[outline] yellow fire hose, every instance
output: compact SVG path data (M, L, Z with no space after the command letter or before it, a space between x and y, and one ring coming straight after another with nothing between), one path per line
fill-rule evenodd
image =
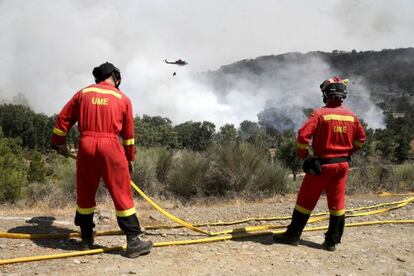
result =
M255 217L242 219L233 221L229 221L209 222L193 224L193 226L199 227L212 226L222 226L233 225L251 222L267 221L290 220L291 216L279 216L275 217ZM352 217L354 212L356 211L368 209L375 209L375 208L405 203L410 203L414 201L414 197L411 197L400 201L388 202L369 206L365 206L356 208L353 208L346 210L346 216ZM144 228L148 230L167 229L171 229L182 228L182 225L151 225ZM325 216L330 214L328 212L322 212L318 213L311 214L311 217ZM404 204L398 208L405 206Z
M230 233L234 230L228 230L217 232L213 232L205 231L173 215L165 210L150 198L131 180L131 184L134 189L153 207L165 216L167 217L188 229L211 236L220 235ZM393 204L398 204L396 207L377 210L363 213L358 215L361 216L366 215L377 214L389 211L395 209L400 208L409 204L414 200L414 196L409 198L398 202L394 202ZM389 203L375 204L375 208L382 206L390 205ZM358 207L360 208L350 209L353 211L367 209L366 207ZM313 216L320 216L328 214L328 211L323 213L318 213ZM260 228L264 226L256 226ZM356 214L351 216L357 216ZM288 219L291 217L287 217ZM254 229L254 227L251 228Z
M131 184L134 189L154 208L160 212L162 214L177 223L191 230L208 235L215 235L215 233L211 233L198 228L191 224L173 215L162 208L150 198L131 180Z
M155 243L155 247L175 245L182 245L213 242L246 237L253 237L283 232L285 230L281 230L269 232L257 232L260 231L285 227L280 225L267 225L262 226L254 226L224 231L220 232L227 235L180 241L161 242ZM110 251L126 249L123 247L117 246L119 247L104 248L66 253L56 254L44 256L38 256L0 260L0 264L6 264L24 262L62 258L102 253ZM347 216L352 217L382 213L391 210L403 207L414 201L414 197L404 200L395 202L379 204L371 206L356 208L357 209L368 209L374 207L391 205L397 203L394 207L347 215ZM78 237L80 233L58 234L27 234L1 233L6 235L1 237L20 238L53 238L74 237ZM371 225L378 224L401 223L414 223L414 220L386 220L382 221L373 221L354 223L346 223L347 227ZM119 231L105 231L101 232L97 232L95 236L101 236L119 234ZM326 225L319 227L308 227L303 231L314 231L327 229ZM325 220L328 217L310 218L309 223ZM255 231L256 233L250 233Z
M271 217L256 217L246 218L238 220L233 221L229 221L207 222L194 224L192 225L196 227L215 226L224 226L233 225L251 222L270 221L286 220L290 220L291 216L275 216ZM350 209L346 210L346 214L353 213L356 211L361 210L368 209L372 209L385 206L394 205L406 202L409 200L414 202L414 197L412 198L408 198L404 200L392 202L388 202L374 205L355 208ZM145 226L145 229L148 230L171 229L181 228L185 227L181 225L161 224L159 225L153 225ZM329 212L322 212L318 213L311 214L311 217L324 216L329 215ZM408 195L406 194L398 194L401 195ZM413 194L412 192L407 194Z
M16 258L0 260L0 265L18 263L36 261L46 260L70 257L82 256L87 255L98 254L111 251L121 250L125 250L125 246L117 246L115 247L102 248L84 251L78 251L66 253L48 255L25 257ZM220 241L251 237L256 237L280 233L284 232L284 230L278 230L276 231L265 232L249 233L241 233L230 235L217 236L198 239L176 241L158 242L154 243L154 247L158 247L178 245L184 245L216 242ZM414 220L385 220L381 221L374 221L354 223L348 223L344 226L349 227L354 227L371 225L382 224L409 224L414 223ZM329 227L325 226L318 227L305 228L304 231L316 231L325 230Z
M414 192L410 192L401 194L392 193L388 192L380 192L379 191L378 196L383 197L395 196L399 196L414 195Z
M355 208L347 211L348 212L353 212L349 214L346 213L346 217L355 217L372 215L384 213L396 209L404 207L414 201L414 197L411 197L404 200L379 204L375 205ZM0 238L27 239L59 239L79 237L81 235L77 232L60 234L32 234L12 233L0 232ZM218 235L251 231L258 231L285 227L282 225L264 225L262 226L249 226L241 228L231 229L218 232L214 232L214 235ZM313 223L328 220L329 216L321 216L329 213L318 213L316 218L313 215L307 223ZM101 231L95 232L95 236L121 235L123 232L116 230L112 230L110 231ZM391 205L397 205L392 207L358 213L353 213L354 210L372 209L383 206L388 206ZM168 229L178 228L175 226L169 226L165 225L160 228L156 227L157 226L143 227L147 230ZM153 204L157 206L157 210L161 209L163 212L168 213L144 194L142 190L139 191L146 196ZM211 226L211 225L215 226L212 222L211 224L205 223L207 224L197 224L197 226ZM239 220L243 222L247 220ZM285 217L289 219L292 217Z
M148 230L165 229L172 229L181 227L185 227L191 230L205 234L212 235L217 235L233 233L237 230L237 232L244 231L245 228L240 228L211 233L197 228L201 226L220 226L238 224L253 221L260 221L283 220L290 219L290 216L280 217L272 217L250 218L227 222L214 222L197 224L193 225L169 213L161 207L150 198L136 185L131 180L131 184L136 191L156 209L166 216L174 220L180 222L180 225L171 225L147 226L144 228ZM405 206L414 201L414 196L400 201L389 202L368 206L353 208L346 211L346 217L364 216L383 213L389 211ZM31 234L9 233L0 232L0 238L31 239L57 239L79 237L79 233L77 232L61 234ZM258 226L246 227L249 231L269 229L273 229L282 227L284 226L273 225L269 226ZM111 230L113 231L96 232L95 236L118 235L122 234L122 232L117 230ZM368 212L360 213L354 213L355 211L367 209L372 209L384 206L389 206L392 205L397 205L390 208L380 209ZM320 219L310 219L309 223L327 220L327 216ZM323 212L310 215L313 217L322 216L329 214L328 212Z

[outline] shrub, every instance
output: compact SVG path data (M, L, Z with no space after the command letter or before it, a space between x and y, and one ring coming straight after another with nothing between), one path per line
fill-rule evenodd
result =
M217 146L211 149L210 158L212 161L212 168L210 178L221 180L216 183L216 187L210 180L208 188L210 192L226 190L238 193L243 191L247 193L265 193L288 192L288 187L287 172L277 161L272 165L269 161L265 152L253 145L245 143L239 144L230 144L223 146Z
M166 179L168 190L177 195L187 197L198 195L203 195L204 193L203 189L206 182L206 175L209 168L209 161L199 153L185 150L176 153L173 157L172 165Z
M399 183L397 188L400 190L410 190L410 191L414 190L414 165L412 164L402 164L404 165L395 166L392 171L394 176L395 176Z
M141 188L147 193L151 195L162 195L166 193L165 183L167 174L171 163L172 152L164 148L159 147L157 148L142 148L138 149L137 155L136 159L134 163L134 167L132 175L132 180Z
M27 182L27 167L25 163L22 158L20 143L20 141L16 139L6 138L3 137L3 134L0 127L0 202L14 202L22 198L23 194L24 188Z
M36 151L33 151L29 157L30 159L30 163L28 171L28 175L27 177L29 182L40 182L44 181L47 173L47 165L42 154Z
M161 148L160 148L158 152L158 159L157 161L155 171L156 169L156 175L159 182L164 183L166 182L168 171L170 170L172 163L173 151Z
M49 205L57 207L60 206L64 206L71 203L76 202L76 164L74 160L61 156L53 152L47 156L48 168L48 175L46 181L38 184L34 183L34 187L41 193L43 189L46 191L45 196L49 202Z
M413 165L408 164L402 165L384 165L377 163L370 163L369 165L353 168L352 169L348 177L347 190L349 192L377 192L383 190L397 192L395 191L412 190L414 187L414 172Z

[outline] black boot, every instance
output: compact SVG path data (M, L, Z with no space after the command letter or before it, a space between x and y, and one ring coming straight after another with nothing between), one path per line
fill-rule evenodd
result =
M153 246L153 243L150 241L144 241L139 238L139 236L142 232L140 228L139 222L136 214L125 217L117 217L119 227L123 230L127 237L127 248L125 254L126 257L133 258L140 257L138 256L148 254Z
M292 216L292 220L285 233L280 234L276 234L273 236L274 242L292 245L294 246L298 246L299 244L300 237L305 226L310 216L309 214L305 214L295 209L294 210Z
M129 258L134 258L150 253L151 249L153 245L152 241L144 241L139 238L139 236L135 235L127 235L127 246L125 256Z
M93 233L93 229L94 228L81 226L81 238L80 249L81 251L93 249L94 242Z
M123 232L127 235L138 235L142 233L138 219L135 213L132 215L124 217L117 217L117 221L119 226Z
M335 251L336 249L336 244L338 244L341 242L341 238L343 234L345 223L345 215L338 216L330 215L329 225L328 230L325 234L325 240L322 246L325 250L331 251Z
M81 232L81 243L79 244L80 250L88 250L93 248L94 241L93 236L93 227L94 229L95 225L93 222L93 213L91 214L80 214L77 210L75 217L75 225L80 226Z

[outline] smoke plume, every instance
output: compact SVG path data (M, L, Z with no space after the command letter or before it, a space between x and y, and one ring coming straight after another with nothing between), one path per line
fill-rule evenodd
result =
M318 87L321 81L336 74L322 61L315 58L303 64L291 63L282 70L275 71L274 65L264 63L259 66L262 73L226 74L227 87L205 84L196 73L214 69L245 58L296 51L307 52L315 50L328 51L335 49L353 50L378 49L410 46L413 27L412 11L413 5L406 1L371 1L369 8L360 1L352 1L352 7L348 6L349 1L242 1L238 2L217 0L205 1L164 0L146 1L89 1L40 0L36 1L10 0L0 0L0 101L26 103L36 111L50 115L59 111L65 103L75 92L93 81L91 73L93 67L109 60L121 69L123 77L122 90L131 97L136 114L159 115L169 117L176 124L187 120L212 121L218 126L228 123L237 124L244 120L256 121L258 112L270 107L276 107L291 118L295 123L303 120L301 107L315 108L321 105L320 93ZM347 103L373 127L381 127L381 114L370 101L370 93L363 81L353 76L343 76L356 79ZM173 59L184 58L190 64L183 67L170 66L163 63L164 58Z

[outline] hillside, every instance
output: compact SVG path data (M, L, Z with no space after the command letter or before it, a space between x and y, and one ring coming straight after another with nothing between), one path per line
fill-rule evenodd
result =
M332 75L337 75L351 79L351 85L359 89L358 85L363 85L369 92L373 101L384 110L388 111L396 109L399 104L398 98L407 97L412 105L414 94L414 48L406 48L402 49L387 49L380 51L364 51L358 52L354 50L350 52L340 51L334 51L330 53L320 51L305 53L288 53L279 55L261 56L254 59L246 59L227 65L221 66L218 70L206 72L202 77L205 82L224 95L235 89L238 89L248 83L250 91L266 89L282 90L288 92L306 89L311 89L315 84Z

